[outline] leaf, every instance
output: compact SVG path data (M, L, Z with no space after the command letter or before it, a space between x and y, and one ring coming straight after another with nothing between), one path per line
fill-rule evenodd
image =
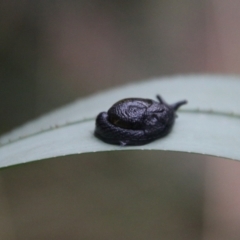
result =
M240 78L236 76L204 75L189 75L187 76L176 76L172 77L158 78L138 83L131 84L95 95L75 102L67 106L54 111L15 130L5 135L0 138L0 167L4 167L53 157L91 152L140 149L141 150L154 150L177 151L210 155L233 159L240 161ZM130 97L155 98L156 94L162 95L167 102L172 103L184 99L188 99L188 104L183 106L178 112L178 117L171 133L166 137L158 140L146 145L133 147L123 147L106 144L97 139L93 136L96 115L101 111L105 111L114 103L120 99Z

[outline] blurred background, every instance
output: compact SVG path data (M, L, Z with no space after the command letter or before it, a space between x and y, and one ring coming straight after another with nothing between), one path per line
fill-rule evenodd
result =
M147 81L150 77L178 74L201 73L239 73L240 51L239 11L240 2L236 0L185 0L181 1L173 0L114 0L83 0L57 1L1 0L0 6L0 133L2 134L28 121L74 100L94 93L130 82ZM55 159L1 170L0 175L0 239L119 239L205 239L240 239L239 223L240 219L240 165L236 162L200 156L175 153L147 152L119 152L113 153L89 154Z

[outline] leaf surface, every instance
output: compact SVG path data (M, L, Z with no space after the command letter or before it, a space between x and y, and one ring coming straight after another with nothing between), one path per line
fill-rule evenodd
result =
M177 151L210 155L233 159L240 161L240 78L236 76L204 75L189 75L185 76L176 76L153 79L138 83L128 85L93 95L87 98L78 100L73 103L54 111L31 122L5 135L0 138L0 167L4 167L53 157L90 152L137 149L142 150L158 150ZM173 103L184 99L188 100L188 104L180 108L173 130L167 137L158 140L146 145L134 147L123 147L110 145L102 142L93 136L96 115L102 111L107 111L112 104L121 99L129 97L137 97L154 99L156 94L160 94L168 103Z

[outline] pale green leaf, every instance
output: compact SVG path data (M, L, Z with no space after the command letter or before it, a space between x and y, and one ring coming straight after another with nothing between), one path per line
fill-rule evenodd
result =
M4 167L42 159L74 154L103 151L140 149L138 150L159 150L176 151L205 154L238 160L240 159L240 78L236 76L204 75L190 75L186 76L179 76L158 78L128 85L98 94L75 102L29 123L5 135L0 138L0 167ZM114 103L123 98L130 97L155 98L156 94L160 94L167 102L172 103L184 99L188 100L188 104L183 106L178 112L178 117L171 133L166 137L143 146L131 147L123 147L110 145L102 142L93 136L96 115L101 111L105 111Z

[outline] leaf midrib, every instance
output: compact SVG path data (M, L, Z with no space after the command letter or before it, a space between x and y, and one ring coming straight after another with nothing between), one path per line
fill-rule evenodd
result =
M88 117L90 118L86 118L79 120L69 121L65 123L58 125L60 124L57 124L53 126L49 126L48 128L39 130L39 131L23 136L21 136L15 139L9 139L8 142L1 144L0 143L0 147L2 147L22 140L25 139L36 136L41 134L59 129L70 126L83 123L86 122L95 120L95 117ZM240 119L240 114L232 112L216 111L217 110L207 109L202 109L197 108L193 109L182 109L177 112L187 113L198 114L202 114L211 115L228 117L232 118L236 118Z

